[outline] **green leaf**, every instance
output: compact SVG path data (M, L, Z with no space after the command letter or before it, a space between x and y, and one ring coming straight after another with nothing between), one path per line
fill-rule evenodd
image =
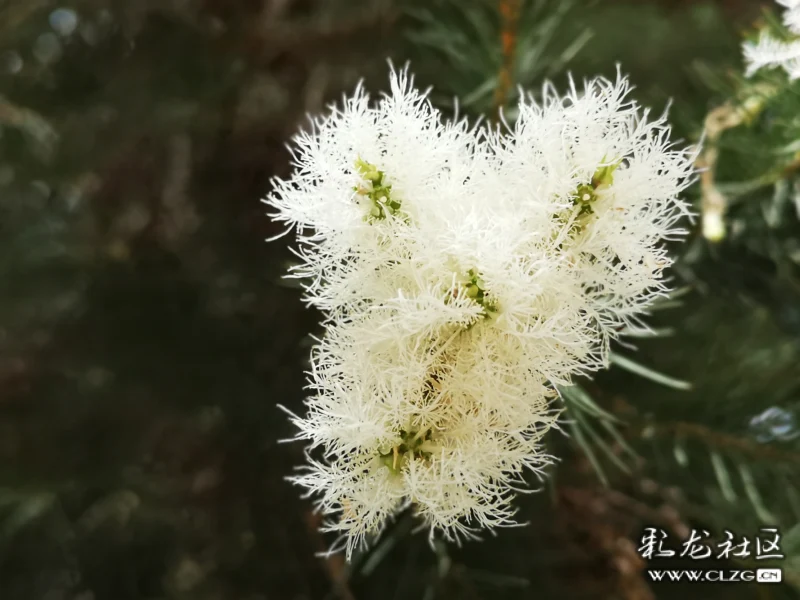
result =
M665 386L680 390L690 390L692 387L691 383L665 375L616 353L612 353L610 357L610 362L628 371Z
M592 446L586 438L579 425L571 424L570 429L574 438L586 455L602 484L607 487L609 484L608 479L596 455Z
M712 449L710 455L712 465L718 482L724 498L730 503L734 503L737 499L729 472L722 457L717 451Z
M766 507L754 479L752 472L746 464L740 463L738 466L739 473L746 493L751 504L756 513L757 517L765 524L774 525L778 523L778 519Z

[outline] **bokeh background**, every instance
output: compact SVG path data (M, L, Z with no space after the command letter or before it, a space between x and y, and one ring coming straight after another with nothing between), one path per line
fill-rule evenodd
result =
M302 412L304 369L320 316L300 302L301 290L280 278L291 261L290 238L264 243L279 231L264 214L270 177L290 172L286 142L306 120L364 79L369 90L385 89L388 59L407 62L440 108L490 117L504 104L512 120L516 85L537 90L545 79L614 74L617 62L632 77L638 99L660 112L669 102L677 136L696 143L712 110L741 97L740 39L764 19L757 0L520 0L512 62L503 52L503 0L25 0L0 0L0 600L127 600L508 599L800 598L800 447L796 420L800 399L800 242L794 169L737 193L726 239L711 244L695 226L674 274L679 297L659 307L651 321L663 336L634 340L637 350L621 348L610 372L582 384L579 404L607 415L592 432L565 437L554 431L550 444L561 460L544 490L518 500L526 525L463 547L430 546L410 515L401 515L374 547L347 565L341 557L317 558L332 540L319 534L311 503L282 479L303 462L302 446L277 442L294 433L277 404ZM785 585L652 585L636 550L644 527L659 526L678 539L694 527L753 536L762 525L777 526L783 535ZM768 137L793 113L778 108L722 138L718 176L739 181L760 161L775 162ZM721 568L752 568L726 561Z

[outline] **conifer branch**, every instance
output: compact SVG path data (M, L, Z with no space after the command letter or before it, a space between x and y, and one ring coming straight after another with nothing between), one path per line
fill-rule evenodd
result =
M800 453L782 450L773 446L754 443L743 437L719 432L700 424L684 422L648 424L633 431L633 437L645 438L671 436L679 436L689 439L693 439L713 448L730 452L739 452L752 458L771 461L777 461L796 465L800 465Z

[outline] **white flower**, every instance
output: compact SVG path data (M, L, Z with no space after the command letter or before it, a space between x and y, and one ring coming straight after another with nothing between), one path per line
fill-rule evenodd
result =
M475 139L465 123L442 123L439 115L402 72L391 77L391 92L374 107L369 107L369 98L360 87L341 109L333 108L332 115L312 122L312 130L296 136L293 151L295 174L290 181L278 181L268 203L279 210L273 217L298 229L302 262L293 272L293 276L307 280L308 301L322 310L346 311L396 292L396 286L386 290L387 279L381 273L386 270L387 257L404 263L393 269L419 279L421 275L410 267L416 245L434 243L423 235L401 236L408 218L438 237L439 226L463 195L463 180L468 177Z
M746 67L746 76L751 76L757 71L765 67L782 67L792 80L800 78L800 40L783 41L775 38L766 32L762 32L757 43L745 42L743 48ZM794 34L800 36L800 0L775 0L787 8L783 17L784 24Z
M395 513L410 504L431 530L455 541L484 529L514 524L513 494L525 487L525 470L540 476L552 459L541 448L542 437L558 418L556 387L606 365L609 343L622 325L633 325L655 296L667 291L661 272L671 263L661 243L685 233L676 224L687 208L676 197L690 181L693 155L672 148L663 118L651 122L630 99L627 80L596 80L560 99L549 86L541 106L524 99L517 124L506 134L445 122L403 72L391 74L391 93L372 106L362 90L295 140L293 178L277 182L267 201L276 211L272 217L298 230L301 262L291 274L304 282L307 301L325 312L325 334L312 353L307 415L292 417L302 439L310 441L308 463L293 481L307 488L322 512L335 517L324 526L341 534L348 556Z
M668 291L662 273L672 262L661 242L680 238L687 232L679 226L679 220L689 215L688 206L677 197L690 183L696 151L674 148L665 117L650 121L649 114L629 98L630 85L619 75L615 83L601 78L588 82L580 93L573 84L570 92L561 98L551 86L545 86L541 105L523 97L515 125L509 136L494 136L492 141L508 190L503 193L516 199L522 213L535 212L537 217L552 220L551 215L559 214L562 226L545 251L557 269L556 277L562 284L550 287L549 293L559 293L559 303L570 303L573 310L592 319L601 334L609 337L623 326L636 326L637 318L655 298Z

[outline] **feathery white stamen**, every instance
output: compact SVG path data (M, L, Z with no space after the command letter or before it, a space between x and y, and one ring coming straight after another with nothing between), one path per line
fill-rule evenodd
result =
M651 122L630 99L627 79L595 80L561 98L547 85L541 105L523 99L516 125L506 134L444 121L403 71L391 75L391 92L373 106L362 89L295 139L293 178L277 181L268 201L276 219L298 230L300 264L291 273L303 281L307 302L325 312L326 334L312 351L307 415L293 418L298 436L320 451L322 459L312 456L294 482L307 488L324 514L336 516L324 528L341 533L348 556L395 513L411 503L432 532L453 540L473 538L480 529L514 525L513 494L524 487L526 470L540 478L551 459L542 449L542 436L557 423L556 388L608 364L608 344L622 326L633 326L651 301L668 290L661 274L670 263L661 241L684 235L677 222L688 210L677 197L691 178L693 154L672 147L663 117Z
M784 69L792 80L800 78L800 0L777 0L777 2L786 7L783 17L783 21L786 27L799 38L787 41L778 40L767 32L761 32L758 41L754 43L748 41L743 44L743 52L746 65L746 76L750 77L759 70L766 67L780 67Z

